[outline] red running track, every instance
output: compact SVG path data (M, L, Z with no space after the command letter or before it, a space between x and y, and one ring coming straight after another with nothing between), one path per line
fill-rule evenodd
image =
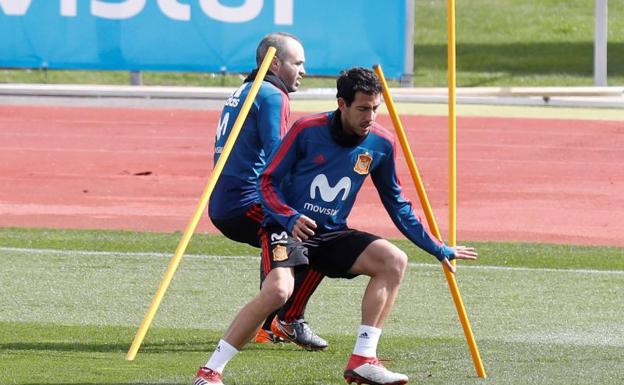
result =
M213 137L218 115L216 111L14 106L0 106L0 227L122 229L148 231L183 231L192 215L207 181L211 165ZM458 241L495 240L624 246L624 122L606 121L460 117L458 123ZM447 121L445 117L401 116L443 236L447 234L448 169L447 152ZM400 237L381 205L371 183L365 185L350 219L350 226L392 237ZM403 156L398 154L399 173L407 195L421 212ZM215 231L204 214L198 231ZM391 128L388 116L381 116L378 121Z

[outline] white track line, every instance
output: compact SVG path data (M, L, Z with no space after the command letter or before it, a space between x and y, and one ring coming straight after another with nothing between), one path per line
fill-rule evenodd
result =
M13 252L39 254L90 256L125 257L148 257L171 258L173 253L144 252L120 252L98 251L70 250L24 248L0 247L0 252ZM563 273L586 274L624 275L624 271L616 270L571 269L537 268L512 267L496 266L473 266L462 264L457 268L461 271L462 269L473 270L491 270L523 272L542 272ZM213 255L187 254L184 258L195 259L218 259L259 260L260 256L223 256ZM426 263L409 263L409 266L416 267L435 267L439 265L434 263L430 264Z

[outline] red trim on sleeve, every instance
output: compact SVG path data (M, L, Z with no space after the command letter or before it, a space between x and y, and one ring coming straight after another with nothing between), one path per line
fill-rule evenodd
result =
M327 124L327 114L319 114L303 118L294 123L290 133L284 139L278 148L273 158L260 177L260 192L271 209L276 213L280 215L290 216L296 214L293 210L283 202L279 198L272 183L272 174L291 148L296 139L303 130L307 128Z
M290 117L290 113L289 100L288 95L282 92L282 104L280 120L280 138L284 137L288 129L288 122Z

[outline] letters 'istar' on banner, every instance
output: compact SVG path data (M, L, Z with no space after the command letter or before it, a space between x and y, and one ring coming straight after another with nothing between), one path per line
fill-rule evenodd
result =
M242 5L234 6L224 6L217 0L199 0L200 8L206 16L223 22L240 23L252 20L260 14L264 5L264 0L247 0ZM84 2L80 4L90 9L90 13L94 16L109 19L127 19L135 17L145 9L148 0L129 0L113 3L100 0L92 0L91 3ZM182 3L177 0L157 0L157 6L165 16L174 20L187 21L191 20L191 5ZM276 25L293 25L293 0L275 0L274 21ZM0 0L0 7L6 15L17 16L25 16L30 8L33 0ZM76 17L78 13L78 0L59 0L59 15L67 17Z
M0 40L0 67L79 69L229 72L246 72L255 67L255 48L261 37L270 32L283 31L295 34L303 41L307 56L306 69L309 74L335 76L342 70L356 65L365 66L381 61L390 77L397 78L412 72L411 63L405 55L411 55L411 26L413 15L408 6L415 0L382 2L375 0L325 0L305 1L283 0L0 0L0 36L11 36Z

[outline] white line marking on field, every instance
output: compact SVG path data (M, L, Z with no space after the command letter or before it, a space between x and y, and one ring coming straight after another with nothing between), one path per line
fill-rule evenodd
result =
M459 272L463 269L474 270L494 270L507 271L530 272L548 272L565 273L588 274L601 274L624 275L624 271L616 270L606 270L584 269L565 269L543 268L506 267L502 266L488 266L484 265L478 266L465 265L461 264L457 268ZM434 264L416 263L409 263L409 265L417 267L422 266L434 266Z
M0 252L15 252L39 254L71 255L84 256L132 257L146 257L171 258L173 253L143 252L126 252L96 251L47 249L25 248L0 247ZM624 271L616 270L571 269L537 268L512 267L496 266L472 266L463 264L458 266L458 272L463 269L474 270L493 270L523 272L545 272L562 273L591 274L624 275ZM193 259L209 259L224 260L228 259L249 260L259 260L260 256L223 256L213 255L187 254L184 258ZM436 267L440 265L434 263L430 264L426 263L412 263L408 266L417 267Z
M120 257L155 257L162 258L166 257L171 258L173 253L146 252L98 251L76 250L41 249L37 248L22 248L0 247L0 251L29 253L36 254L72 255L83 256L97 256ZM185 254L185 258L198 259L234 259L255 260L259 260L261 257L249 256L223 256L211 255L189 254Z

